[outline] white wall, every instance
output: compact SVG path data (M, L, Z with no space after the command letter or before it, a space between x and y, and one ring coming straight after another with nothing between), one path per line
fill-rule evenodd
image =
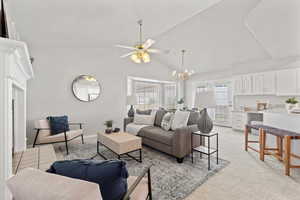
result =
M44 118L50 115L69 115L70 121L86 123L85 128L87 134L96 134L97 131L105 129L103 125L104 121L112 119L118 127L123 127L123 119L127 113L125 104L127 76L131 76L149 78L159 80L170 80L170 72L167 68L156 62L154 57L151 63L138 65L133 63L128 59L123 59L119 58L121 52L117 49L83 48L48 48L32 47L31 51L35 58L34 64L35 78L28 83L27 105L28 117L28 126L27 135L32 143L33 132L32 129L32 121L38 119ZM90 102L81 102L74 97L71 88L72 81L78 76L84 74L93 75L98 80L102 87L102 93L96 101Z

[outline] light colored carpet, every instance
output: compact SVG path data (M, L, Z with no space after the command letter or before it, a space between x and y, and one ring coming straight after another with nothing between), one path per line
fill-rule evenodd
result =
M246 152L244 150L244 136L242 132L236 132L228 128L216 127L220 134L220 154L222 158L230 161L230 165L218 173L207 181L192 193L186 200L300 200L300 169L293 169L290 177L284 176L284 167L279 161L270 156L266 156L266 161L264 162L260 161L257 153L252 151Z
M203 154L203 159L199 159L199 155L196 157L193 165L189 157L185 159L184 163L178 164L175 158L162 153L148 147L143 147L143 163L140 163L126 156L122 160L126 161L128 171L130 175L138 176L146 166L153 165L151 168L152 185L153 193L153 199L158 200L176 200L183 199L187 196L202 184L209 178L228 165L229 162L221 159L219 159L219 164L216 166L216 160L212 156L211 165L212 170L208 171L207 166L207 159ZM92 157L96 152L96 146L95 141L88 141L84 144L70 143L69 148L70 155L66 155L65 148L63 144L55 146L56 151L61 155L63 159L84 159ZM115 159L116 155L102 146L100 146L100 150L108 159ZM97 155L96 160L103 160L103 158ZM138 153L134 152L130 154L137 157Z

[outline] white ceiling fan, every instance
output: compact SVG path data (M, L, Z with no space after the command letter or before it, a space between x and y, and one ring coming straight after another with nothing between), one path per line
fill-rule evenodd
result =
M139 42L138 44L134 46L116 45L116 47L128 49L133 51L130 52L121 56L121 58L125 58L129 56L130 56L131 60L136 63L142 63L142 62L146 63L150 62L150 57L149 53L169 53L169 50L162 51L157 49L153 49L149 48L155 43L155 41L151 39L147 39L143 44L142 35L142 27L143 23L142 20L140 20L138 21L140 34L139 37Z

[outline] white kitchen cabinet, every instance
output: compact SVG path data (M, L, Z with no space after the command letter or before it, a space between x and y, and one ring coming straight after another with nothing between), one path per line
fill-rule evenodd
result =
M262 73L258 73L260 74L253 74L252 77L252 89L253 87L252 93L255 95L259 95L263 94L264 90L264 74Z
M245 112L233 111L232 114L232 129L242 131L244 130L245 126L247 123L247 114Z
M241 76L237 77L235 77L234 80L234 93L235 95L239 95L243 94L243 80Z
M262 94L267 95L276 95L276 72L266 72L264 73L263 74L263 89Z
M292 96L297 95L297 69L287 69L285 70L277 71L276 75L277 91L277 95L280 96Z
M243 77L242 75L243 86L242 90L242 94L243 94L247 95L252 94L252 75L244 75Z

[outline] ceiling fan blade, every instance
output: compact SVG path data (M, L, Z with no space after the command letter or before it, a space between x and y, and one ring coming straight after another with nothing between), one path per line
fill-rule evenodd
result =
M165 50L151 49L147 49L147 52L152 53L158 53L169 54L170 52L170 50Z
M143 45L143 47L145 50L151 47L155 42L154 40L150 39L148 39Z
M138 50L136 49L138 48L129 46L121 45L115 45L115 47L129 49L134 50Z
M135 51L128 53L121 56L119 57L123 58L127 57L135 53Z

